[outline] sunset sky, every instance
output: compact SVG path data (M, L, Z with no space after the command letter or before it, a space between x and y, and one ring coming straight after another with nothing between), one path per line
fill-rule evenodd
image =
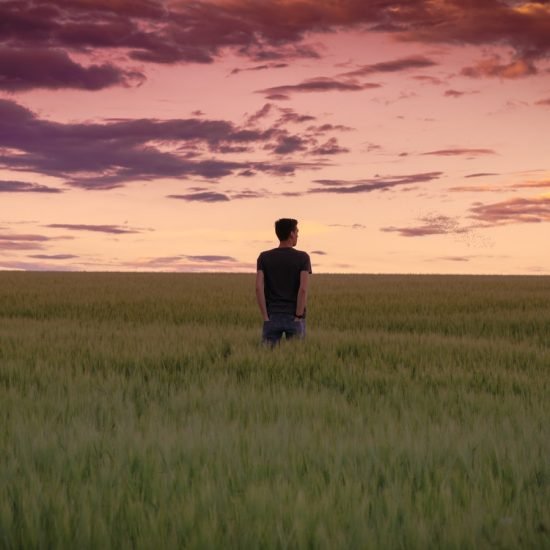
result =
M281 216L299 219L300 237L297 248L310 253L314 272L550 274L550 1L460 0L0 0L0 269L99 271L254 271L259 252L277 245L272 223Z

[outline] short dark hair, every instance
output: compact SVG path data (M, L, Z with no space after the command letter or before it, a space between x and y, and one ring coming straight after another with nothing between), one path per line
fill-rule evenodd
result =
M285 241L290 237L290 233L295 230L298 223L297 219L281 218L275 222L275 231L277 236L280 241Z

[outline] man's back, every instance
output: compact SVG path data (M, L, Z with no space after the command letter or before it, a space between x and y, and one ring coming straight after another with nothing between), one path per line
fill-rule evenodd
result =
M311 271L310 259L307 253L293 249L297 244L299 230L297 226L298 220L290 218L281 218L275 222L275 231L279 241L279 247L261 253L257 259L256 292L257 302L264 321L262 331L262 342L272 346L279 342L284 335L286 339L298 337L305 338L305 316L307 299L309 275Z
M296 310L297 296L300 285L300 275L303 270L311 274L311 265L309 255L305 252L296 250L291 247L281 247L262 252L258 258L257 269L264 272L265 296L268 313L286 313L294 316Z

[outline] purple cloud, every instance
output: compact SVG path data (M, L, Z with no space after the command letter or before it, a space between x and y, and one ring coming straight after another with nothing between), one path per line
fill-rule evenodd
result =
M51 240L51 238L43 235L29 234L0 234L0 241L4 240L17 241L40 242Z
M113 234L125 234L140 233L140 231L133 229L122 227L115 225L99 225L77 224L65 224L55 223L45 225L44 227L56 228L72 230L77 231L86 231L99 232Z
M330 228L331 227L350 228L355 230L362 229L366 229L366 226L362 224L356 223L352 224L329 224Z
M423 153L423 155L444 156L455 156L468 155L472 156L489 155L493 155L497 153L492 149L476 148L453 148L449 149L436 150Z
M269 63L252 67L244 68L236 68L231 71L231 75L249 71L257 71L273 69L284 68L288 67L288 63Z
M511 79L515 79L530 76L538 73L537 69L531 59L516 59L507 64L500 63L500 57L496 56L491 58L482 60L473 66L463 68L461 74L468 77L474 78L493 77Z
M495 203L488 204L476 203L470 210L472 218L489 225L498 225L514 223L535 223L550 222L550 197L537 197L535 198L515 198Z
M417 226L397 227L392 226L380 228L384 232L395 232L405 237L419 237L450 234L465 233L470 229L461 227L457 219L442 215L431 215L421 218L422 224Z
M269 103L266 103L262 108L257 111L247 119L247 123L248 125L253 124L259 120L268 116L272 110L273 109L273 105Z
M317 117L310 115L303 115L298 113L290 108L278 108L281 114L276 122L276 125L280 125L290 123L294 123L298 124L308 122L315 120Z
M290 96L287 94L274 93L276 94L272 94L266 95L266 99L274 101L285 101L290 100Z
M349 72L343 73L339 76L352 77L365 76L376 73L386 73L399 72L412 69L416 69L430 67L438 64L436 62L423 56L411 56L394 60L364 65L359 68Z
M316 134L322 134L326 132L333 131L339 131L346 132L354 130L354 128L348 126L342 125L335 125L327 123L328 124L324 124L317 126L308 126L307 130Z
M167 198L179 199L189 201L213 203L218 202L226 202L232 200L249 199L264 198L276 195L266 190L256 190L244 189L244 190L232 192L219 192L207 191L199 193L193 193L182 195L168 195Z
M221 255L179 255L175 256L147 258L139 261L126 262L121 266L132 269L178 272L228 271L252 271L256 265L252 263L241 262L231 256Z
M393 187L428 182L438 179L443 173L441 172L428 172L424 173L361 180L340 180L324 179L314 180L314 182L325 187L309 189L309 193L328 193L349 194L366 192L370 192L378 190L385 190Z
M3 269L30 271L72 271L73 269L71 266L55 263L33 262L17 260L12 260L0 259L0 265Z
M25 242L4 240L0 239L0 250L27 250L44 249L43 245L37 243L31 242Z
M417 80L421 82L425 82L434 85L441 85L445 83L445 81L444 81L439 78L427 75L417 75L410 77L413 79Z
M64 192L61 189L50 187L43 185L35 184L27 182L8 180L0 180L0 193L2 192L15 193L13 192L26 193L51 193L55 194Z
M460 91L452 89L450 89L445 91L444 96L456 98L461 97L467 93L467 92Z
M145 78L143 74L135 71L125 71L111 64L95 65L85 67L75 62L63 50L4 48L0 48L0 89L12 92L23 91L38 88L58 89L65 88L75 88L93 91L117 85L127 86L142 83Z
M340 80L324 77L319 77L306 80L296 85L283 85L259 90L255 93L267 94L270 98L275 94L281 94L286 95L294 93L329 92L333 91L346 92L360 91L369 89L382 87L380 84L372 83L361 84L355 80Z
M241 199L245 199L264 198L271 195L265 191L247 190L243 190L243 191L231 194L231 200Z
M293 173L301 163L285 163L280 165L264 162L237 161L212 158L212 154L243 152L254 147L271 150L284 154L305 150L306 145L317 146L313 140L294 135L277 126L263 130L239 127L225 120L185 119L159 120L154 119L118 120L95 123L58 123L41 119L29 110L12 101L0 99L0 167L18 171L32 171L65 179L68 185L90 190L104 190L116 188L133 181L146 181L164 177L179 178L201 177L212 180L248 170L279 174ZM158 143L173 143L173 151L162 151L156 147Z
M497 176L500 174L496 173L482 172L480 173L474 173L463 176L466 178L476 178L480 177Z
M294 153L300 151L305 151L307 148L307 140L299 136L281 135L276 146L272 149L276 154L283 155Z
M78 258L78 256L70 254L55 254L51 255L45 254L37 254L33 255L30 255L31 258L39 259L58 260L62 260Z
M0 234L0 250L30 250L43 249L46 242L52 240L51 238L43 235L29 234L11 234Z
M315 48L304 42L305 37L317 33L328 33L337 29L350 30L369 29L374 32L392 33L396 38L430 44L498 45L512 47L517 58L529 60L547 56L550 51L550 14L545 3L533 2L520 7L517 3L492 0L488 2L465 2L461 0L447 0L441 3L422 0L363 2L356 0L341 0L334 2L304 0L298 4L281 0L216 2L165 2L161 0L75 2L52 0L38 4L29 0L3 2L0 34L4 41L19 47L62 48L80 51L116 50L129 58L152 63L210 63L227 51L265 63L300 57L313 57L319 55ZM402 70L398 60L373 65L380 71ZM427 66L428 61L412 60L409 68Z
M209 203L218 202L225 202L230 200L228 196L222 193L216 192L201 192L197 193L193 193L181 195L176 194L168 195L167 198L178 199L193 202L205 202Z
M204 262L236 262L237 260L231 256L217 255L187 255L183 257L193 261Z
M327 141L323 144L315 148L311 152L312 154L317 155L323 156L347 153L350 151L348 148L342 147L338 144L338 140L333 137Z
M466 256L445 256L441 257L435 258L431 260L430 261L436 260L437 261L441 261L462 262L468 262L472 259L471 258Z

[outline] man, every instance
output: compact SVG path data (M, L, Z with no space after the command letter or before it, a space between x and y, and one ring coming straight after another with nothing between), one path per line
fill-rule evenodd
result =
M275 221L275 232L280 242L278 247L261 253L257 261L256 295L260 311L264 320L262 334L262 341L273 346L281 340L283 333L287 339L295 337L303 338L305 334L305 326L306 306L309 275L312 271L309 255L302 251L295 250L298 238L298 220L283 218Z

